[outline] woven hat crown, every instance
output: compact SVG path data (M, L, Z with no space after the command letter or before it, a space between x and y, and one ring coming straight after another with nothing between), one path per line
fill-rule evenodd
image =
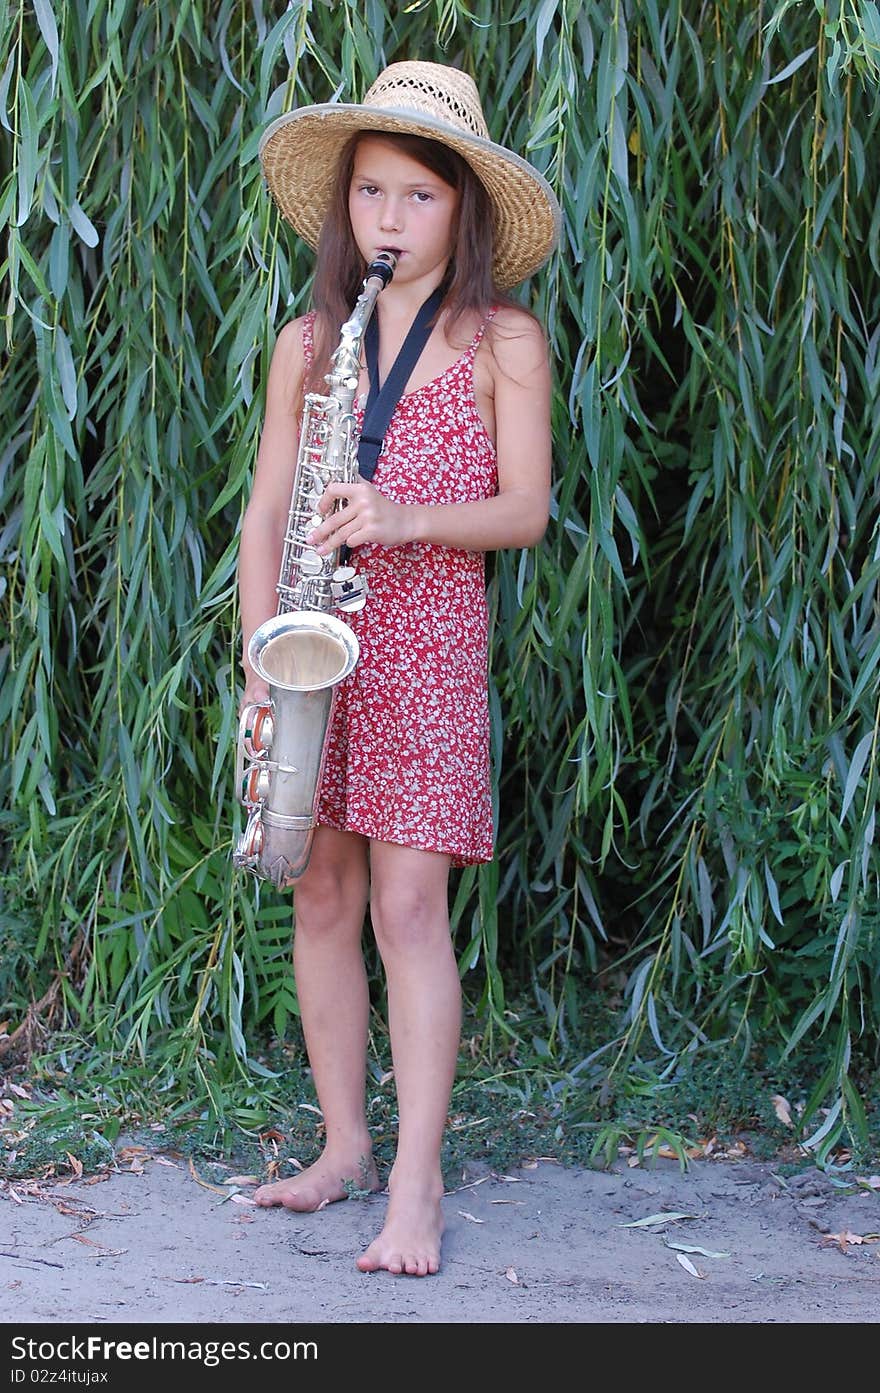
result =
M488 140L489 134L475 83L467 73L434 63L419 61L403 61L389 65L370 87L363 100L363 106L373 106L388 111L398 110L446 122L463 132Z

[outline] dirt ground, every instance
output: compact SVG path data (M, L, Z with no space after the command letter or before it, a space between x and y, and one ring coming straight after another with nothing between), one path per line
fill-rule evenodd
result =
M180 1156L129 1147L109 1172L64 1183L0 1182L0 1307L4 1323L254 1323L683 1323L877 1323L880 1305L880 1178L864 1175L847 1193L816 1169L784 1178L771 1165L750 1161L698 1161L682 1176L676 1162L659 1160L653 1168L634 1167L622 1160L609 1171L570 1169L543 1160L505 1175L467 1169L443 1200L447 1226L441 1274L424 1280L358 1272L353 1260L379 1229L386 1201L382 1195L342 1202L310 1216L255 1208L242 1178L229 1176L225 1187L205 1180Z

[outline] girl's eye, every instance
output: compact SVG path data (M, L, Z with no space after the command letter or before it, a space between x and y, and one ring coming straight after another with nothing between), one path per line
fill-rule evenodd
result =
M424 191L414 191L414 198L420 203L426 203L432 201L432 195Z
M379 193L378 187L371 185L364 185L360 187L359 191L369 196L375 195Z

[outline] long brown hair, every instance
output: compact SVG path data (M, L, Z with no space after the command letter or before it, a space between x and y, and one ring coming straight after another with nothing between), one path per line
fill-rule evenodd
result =
M385 132L357 132L347 143L340 158L335 184L319 240L312 301L316 314L313 357L306 385L307 390L322 390L323 379L342 327L361 289L365 266L353 236L347 207L358 141L368 135L394 145L460 194L453 252L443 283L447 333L471 310L484 316L493 304L510 303L509 298L497 290L493 277L493 219L490 199L482 182L463 158L439 142L419 136Z

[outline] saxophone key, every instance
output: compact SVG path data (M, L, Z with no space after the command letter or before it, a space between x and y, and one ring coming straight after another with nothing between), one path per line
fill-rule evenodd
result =
M234 863L241 868L252 870L259 875L258 865L263 846L264 837L260 808L253 808L249 815L247 824L240 838L234 854Z
M270 750L274 735L274 724L272 707L259 703L253 703L244 709L241 720L240 739L245 756L251 760L258 760Z
M322 571L324 563L322 558L311 548L305 548L299 556L297 563L302 574L308 577L314 577L320 575Z
M250 808L258 806L268 798L271 791L271 779L269 769L263 761L251 766L245 773L240 794L240 801L246 806Z
M352 566L338 567L331 578L331 593L338 609L344 613L355 613L363 609L367 598L365 581Z

